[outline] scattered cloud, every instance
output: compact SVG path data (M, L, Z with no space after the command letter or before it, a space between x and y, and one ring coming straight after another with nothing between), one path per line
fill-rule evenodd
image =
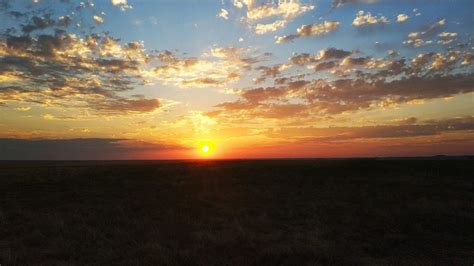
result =
M130 5L128 5L127 0L111 0L112 5L117 6L123 11L126 11L127 9L131 9L134 8Z
M253 7L255 0L233 0L233 2L232 2L235 7L240 8L244 8L242 7L247 6L249 8Z
M14 110L22 112L25 112L31 110L31 107L17 107L15 108L14 109Z
M302 4L297 0L290 1L279 1L274 4L253 5L249 6L247 13L247 19L250 21L254 21L276 16L281 17L285 19L292 19L297 17L309 11L314 9L314 5L306 5Z
M256 69L260 71L260 75L259 77L254 79L254 82L258 84L264 81L269 77L274 78L279 77L283 71L287 70L287 69L291 68L291 64L278 64L280 65L268 66L260 66L256 68Z
M327 71L335 77L330 79L318 77L310 79L309 73L299 78L287 79L283 82L269 87L249 88L238 92L242 98L234 102L223 103L217 106L218 111L214 115L246 117L274 117L278 114L280 118L295 117L306 117L330 115L395 106L400 104L433 99L451 97L455 95L474 92L474 75L468 70L461 72L455 70L463 64L463 56L457 52L419 54L411 60L392 58L356 57L357 53L332 48L325 50L321 50L318 55L298 54L290 58L291 62L296 66L312 70L315 75L321 71ZM261 76L257 81L261 82L270 77L281 79L280 64L272 67L260 68ZM288 112L278 112L287 108Z
M275 31L284 27L291 21L300 16L314 9L315 5L305 4L302 3L298 0L290 0L266 1L258 3L253 0L234 0L233 5L239 9L244 9L246 6L245 15L240 19L243 21L257 34L263 34ZM264 23L258 22L264 20Z
M401 13L403 14L399 14L397 17L397 22L400 23L407 21L409 18L409 16L405 14Z
M221 9L217 16L218 17L225 19L223 20L228 20L229 18L229 14L227 10L225 9Z
M422 30L417 32L411 32L408 34L408 38L404 41L402 43L416 48L424 45L433 43L432 39L431 41L426 39L431 37L437 33L444 27L446 23L446 19L441 19L437 21L428 25L424 26ZM445 36L443 37L447 37L449 36Z
M319 51L319 54L315 55L311 55L306 53L301 54L297 54L291 57L290 59L293 64L301 66L310 64L314 63L318 63L325 60L336 59L343 59L347 57L352 54L352 52L343 50L342 49L332 48L327 48L329 49L324 49Z
M440 135L445 133L466 131L474 133L474 117L469 116L465 117L437 120L431 120L419 121L415 118L410 118L405 120L398 124L388 124L354 127L331 127L327 128L307 127L286 127L278 129L269 129L266 134L270 137L277 138L287 138L300 139L308 141L337 141L361 139L376 139L399 138L411 138L415 137Z
M365 12L361 10L357 14L355 18L352 23L353 26L360 27L374 25L387 24L389 23L388 19L384 16L383 15L377 16L372 15L370 12Z
M181 58L174 53L169 51L161 52L156 58L162 63L157 66L147 75L150 79L173 84L179 87L221 87L237 81L255 64L265 59L265 55L260 54L250 49L234 47L214 47L200 58L188 57Z
M95 15L93 16L93 20L94 20L96 24L101 24L105 21L104 20L102 17Z
M287 22L286 20L278 20L274 22L269 24L257 24L255 27L255 33L260 35L265 34L269 32L274 32L281 28L285 27L285 26Z
M159 101L155 99L136 98L124 96L123 92L131 90L144 82L141 68L145 66L149 58L144 49L144 43L139 41L123 43L106 33L69 33L78 20L83 24L87 23L84 17L69 17L61 16L56 20L47 15L38 16L36 11L24 15L21 19L26 22L18 25L22 31L7 29L3 32L0 38L0 77L2 81L0 93L0 103L27 103L45 106L58 106L83 110L87 110L106 115L117 115L144 112L150 112L160 107ZM88 24L102 23L104 19L95 15ZM50 31L52 27L61 27L61 30Z
M334 8L338 8L343 6L347 4L372 4L378 2L378 0L332 0L332 7Z
M325 21L318 24L303 25L297 29L297 33L293 35L283 36L275 36L275 42L279 44L284 43L295 40L294 39L307 37L324 35L334 31L338 29L341 23L337 21Z
M439 40L436 42L439 44L446 45L450 44L454 41L455 41L458 35L457 33L453 32L443 32L439 34L438 33Z

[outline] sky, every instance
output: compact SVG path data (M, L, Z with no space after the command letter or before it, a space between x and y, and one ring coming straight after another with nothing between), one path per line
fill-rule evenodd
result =
M100 0L81 1L65 0L0 0L0 159L79 159L141 159L367 157L451 155L474 155L474 21L472 0L461 1L312 0Z

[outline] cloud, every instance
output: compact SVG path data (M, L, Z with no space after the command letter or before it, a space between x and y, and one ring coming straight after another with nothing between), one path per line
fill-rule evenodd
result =
M259 20L275 16L281 17L285 19L292 19L301 15L309 11L314 9L314 6L310 5L305 5L301 4L298 0L293 0L289 1L279 1L274 4L264 4L262 5L249 7L247 14L247 20L252 21Z
M127 0L111 0L112 5L117 6L122 10L120 11L127 11L125 10L130 9L134 8L130 5L128 5Z
M109 113L114 114L118 113L123 114L144 113L151 112L157 109L161 106L159 99L147 99L143 98L141 99L121 99L114 101L105 101L98 109L104 113Z
M457 33L453 32L443 32L439 34L438 33L439 40L436 42L439 44L446 45L450 44L454 41L455 41L458 35Z
M405 124L387 124L353 127L331 127L327 128L307 127L288 127L275 130L268 130L267 135L274 138L282 138L303 139L307 141L342 141L362 139L378 139L401 138L410 138L424 136L433 136L451 132L469 132L474 133L474 117L469 116L465 117L438 120L431 120L419 121L415 118L407 119Z
M17 107L13 109L17 111L24 112L29 111L31 108L32 107Z
M347 4L372 4L378 2L378 0L332 0L332 7L335 8L341 7Z
M336 21L324 21L323 23L306 25L303 25L297 29L297 33L293 35L285 36L280 36L282 37L277 36L275 37L276 41L275 42L280 44L281 43L285 43L291 41L295 40L294 39L307 37L324 35L334 31L338 29L340 25L340 22Z
M274 22L269 24L257 24L255 27L255 33L260 35L265 34L269 32L274 32L281 28L285 27L285 26L287 22L286 20L278 20Z
M253 7L255 0L233 0L233 2L232 2L235 7L240 8L244 8L242 7L247 6L249 8Z
M323 50L317 55L304 54L294 55L290 60L297 67L304 67L314 72L289 79L285 77L281 79L278 65L271 67L258 67L262 72L257 84L273 76L275 85L271 87L259 88L248 88L239 91L240 99L234 102L228 102L216 106L218 111L213 115L230 117L234 114L238 117L268 117L265 112L282 115L280 118L287 118L296 114L300 117L322 116L389 107L405 103L409 103L449 97L460 94L474 93L474 75L468 68L462 69L464 59L468 54L455 51L449 51L444 54L440 53L432 53L420 54L411 59L361 57L357 57L355 53L334 48ZM322 78L317 73L321 71L328 71L334 76L331 78ZM274 112L283 108L287 108L290 103L294 104L291 109L299 112ZM311 80L311 75L317 75Z
M409 18L409 16L405 14L402 13L402 14L397 15L397 20L395 20L399 23L401 23L407 21Z
M313 67L315 71L323 71L332 69L336 67L337 65L338 64L334 61L329 61L331 62L322 62Z
M51 16L47 15L41 17L37 16L33 16L30 21L29 24L22 26L22 31L25 33L30 33L37 30L42 30L53 26L57 23L49 17Z
M387 54L391 57L395 57L400 55L398 51L394 49L391 49L387 51Z
M269 77L275 78L281 75L282 71L286 70L290 68L291 68L291 64L278 64L280 65L268 66L260 66L255 69L260 71L260 77L259 77L254 80L257 84L264 81Z
M308 25L304 25L297 29L297 31L298 35L302 37L311 36L317 36L322 34L326 34L335 30L339 27L340 23L336 21L324 21L323 23L317 24Z
M138 41L134 42L123 43L106 33L80 33L75 31L73 26L79 21L84 25L92 25L104 21L98 16L92 17L83 16L73 17L59 16L58 21L46 14L40 15L45 10L33 8L32 12L27 12L20 18L26 23L19 23L16 28L21 30L21 35L18 30L6 29L0 37L0 78L3 82L0 86L0 102L5 103L25 102L37 105L48 106L57 106L95 112L99 114L116 115L143 112L150 112L160 107L158 99L135 99L122 95L123 92L132 90L137 86L144 83L142 75L142 68L146 66L150 56L145 53L143 42ZM60 2L65 5L71 5L67 2ZM49 29L55 27L54 31Z
M437 33L444 27L446 23L446 19L441 19L435 22L424 26L422 30L417 32L409 32L407 40L403 41L403 44L405 44L416 48L424 45L433 43L433 41L431 40L427 40L427 38L431 37ZM440 44L445 44L443 40L444 39L440 39ZM448 36L440 36L440 38L446 37L450 37Z
M257 1L249 0L234 0L233 5L239 9L246 7L246 11L245 16L240 19L243 21L258 34L263 34L276 31L277 30L284 27L292 20L314 9L315 6L307 4L303 4L298 0L289 0L265 1L262 3L257 3ZM258 23L256 22L265 20L265 23Z
M251 69L253 65L265 59L265 55L258 54L253 50L235 47L216 47L205 53L199 58L185 57L181 58L175 54L169 51L161 52L156 58L162 63L155 67L152 72L146 75L151 79L166 83L170 83L179 87L221 87L237 81L243 76L245 72Z
M309 64L316 63L326 60L335 59L343 59L351 55L352 53L353 52L343 50L341 49L333 48L330 48L326 49L320 50L318 55L312 55L305 53L297 55L292 56L290 59L293 64L300 65L300 66Z
M185 148L177 145L149 143L125 139L93 138L81 139L5 139L0 139L0 149L3 151L0 154L0 160L103 160L126 159L140 159L150 153L157 153L162 151L181 150Z
M221 9L217 16L218 17L222 18L226 20L230 19L229 18L228 15L229 15L228 11L225 9Z
M418 33L414 32L408 35L409 38L402 43L416 48L422 46L426 44L430 44L433 42L431 41L426 41L420 38L415 37L418 36Z
M104 20L102 17L95 15L93 16L93 20L94 20L96 24L101 24L105 21Z
M360 27L374 25L386 24L389 23L388 19L384 16L374 16L369 12L365 13L365 12L361 10L357 14L352 23L353 26Z

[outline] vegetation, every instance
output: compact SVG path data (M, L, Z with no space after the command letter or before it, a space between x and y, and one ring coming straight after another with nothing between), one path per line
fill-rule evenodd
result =
M471 265L474 261L474 165L472 159L452 159L439 158L420 160L387 160L365 159L341 160L273 160L118 162L0 162L0 265L13 265L329 265L333 264L370 265Z

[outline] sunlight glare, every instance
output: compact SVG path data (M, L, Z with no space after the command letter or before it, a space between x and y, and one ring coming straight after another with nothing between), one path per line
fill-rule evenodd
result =
M213 142L208 140L204 141L200 141L197 146L197 150L199 157L214 157L216 150L216 148Z

